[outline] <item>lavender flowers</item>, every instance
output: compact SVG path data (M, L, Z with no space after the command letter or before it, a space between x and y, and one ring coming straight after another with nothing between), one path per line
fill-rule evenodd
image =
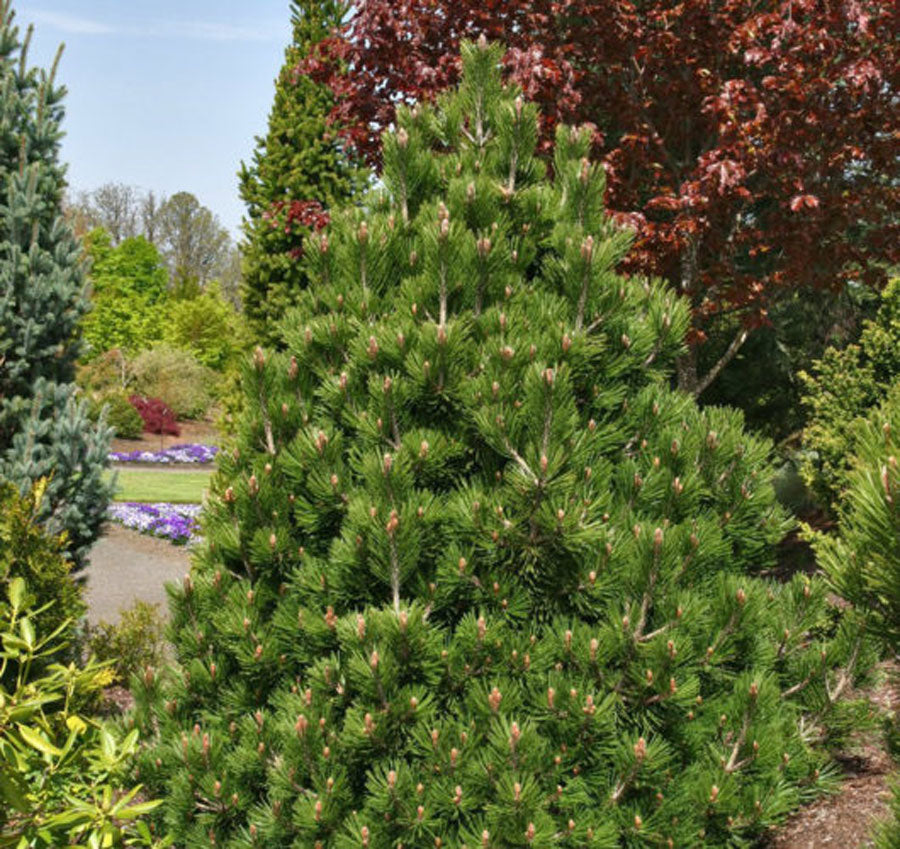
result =
M166 539L176 544L184 544L197 540L196 534L198 527L197 519L202 508L199 504L146 503L124 502L115 502L109 505L109 518L113 521L140 532Z
M175 464L207 464L213 461L219 449L216 445L197 443L189 443L175 445L167 449L160 451L109 452L109 461L117 463Z

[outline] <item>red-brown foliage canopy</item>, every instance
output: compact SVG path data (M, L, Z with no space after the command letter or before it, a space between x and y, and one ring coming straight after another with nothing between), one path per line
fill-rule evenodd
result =
M593 122L608 174L608 207L633 222L639 235L628 261L631 268L664 276L692 297L699 333L716 314L739 311L748 325L765 321L767 307L785 288L812 286L840 287L849 275L875 283L883 273L883 261L897 261L898 109L900 6L888 0L762 2L691 0L677 3L633 0L357 0L342 32L322 43L300 69L328 82L339 98L332 117L373 164L378 162L380 131L391 122L397 101L431 97L457 80L459 39L483 35L507 44L506 71L543 110L547 146L555 122Z

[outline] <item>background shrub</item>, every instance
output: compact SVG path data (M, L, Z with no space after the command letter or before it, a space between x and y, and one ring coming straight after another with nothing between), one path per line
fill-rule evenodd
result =
M213 402L213 388L216 383L216 376L211 370L200 364L194 356L188 352L169 345L161 345L137 354L132 364L134 392L140 395L160 399L173 410L177 418L199 418L207 412Z
M141 416L130 401L129 396L122 392L113 392L100 395L98 399L91 401L91 411L94 418L98 417L102 411L106 410L106 423L113 428L116 437L124 439L136 439L140 437L144 429L144 423Z
M875 318L865 323L858 343L841 348L829 348L810 373L800 372L800 378L805 388L804 403L809 411L809 421L804 434L804 458L802 471L806 480L823 507L830 508L847 484L853 458L857 451L858 436L870 411L884 400L900 378L900 278L892 280L881 296L881 303Z
M200 364L217 372L223 372L231 366L239 354L250 347L242 317L222 295L218 284L212 282L195 298L172 300L167 311L166 338L169 343L178 348L189 352Z
M148 432L160 435L166 434L176 436L180 435L180 429L174 413L165 402L157 398L148 398L137 395L133 395L128 398L130 403L138 413L143 421L144 429Z
M159 611L159 605L139 601L130 608L122 611L118 623L101 622L90 629L88 640L89 651L98 661L111 663L117 679L126 683L133 674L143 674L147 667L159 668L165 659L164 621Z
M102 394L117 392L125 392L132 379L130 364L124 352L117 348L105 352L86 362L79 363L76 376L76 382L88 397L95 398Z

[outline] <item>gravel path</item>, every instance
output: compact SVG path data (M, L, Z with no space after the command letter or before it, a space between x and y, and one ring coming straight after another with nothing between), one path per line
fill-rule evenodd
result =
M95 624L101 620L118 622L120 609L131 607L138 600L159 604L163 612L167 612L167 597L163 586L170 581L181 580L190 568L190 556L187 549L113 524L105 526L104 534L95 545L90 556L90 564L86 570L86 596L89 623Z

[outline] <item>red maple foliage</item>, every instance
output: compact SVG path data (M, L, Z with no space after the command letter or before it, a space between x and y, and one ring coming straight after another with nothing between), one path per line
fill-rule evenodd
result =
M314 47L299 69L328 83L338 97L332 119L374 165L379 161L379 133L390 124L398 102L431 97L457 80L459 40L483 35L506 43L505 70L543 110L545 150L557 121L593 123L608 177L607 200L611 212L634 225L638 235L625 269L661 275L691 298L695 313L694 339L702 340L715 317L739 313L746 329L766 322L769 305L787 291L806 286L840 288L850 276L872 285L884 279L884 263L898 260L898 91L900 4L886 0L681 0L356 0L343 31Z
M163 400L156 398L150 398L134 394L129 397L130 403L140 415L144 424L144 430L149 433L161 435L166 434L176 436L180 435L180 429L174 412Z
M281 229L285 235L292 235L302 239L310 229L317 232L327 226L330 220L329 213L318 200L295 200L291 201L275 201L262 216L271 229ZM302 243L290 249L289 253L292 259L297 260L303 255Z

